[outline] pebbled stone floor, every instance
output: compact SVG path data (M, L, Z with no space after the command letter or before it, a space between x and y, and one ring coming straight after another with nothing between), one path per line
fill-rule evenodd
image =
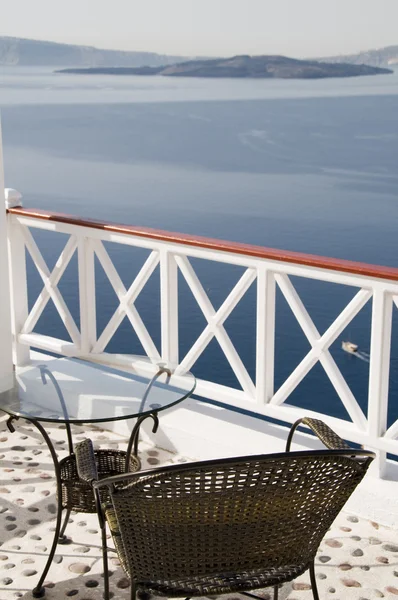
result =
M32 599L31 591L41 574L52 539L55 515L55 479L50 455L39 433L27 421L15 422L16 430L12 435L7 429L5 416L0 419L0 600ZM359 518L342 511L322 543L316 561L316 572L321 599L335 599L372 600L377 598L398 599L398 532ZM78 600L102 599L102 559L96 515L72 514L67 533L74 542L59 547L46 582L46 599L74 598ZM120 436L91 426L75 427L73 433L75 442L90 436L97 447L124 448L127 441ZM186 462L185 458L141 442L140 453L144 468L162 464ZM309 578L306 574L280 589L280 600L309 600L312 596ZM111 588L114 600L127 600L129 596L129 584L116 558L111 557ZM61 459L66 451L66 441L64 428L49 424L47 428ZM270 590L263 590L257 594L264 600L273 598ZM244 596L229 594L225 600L244 600Z

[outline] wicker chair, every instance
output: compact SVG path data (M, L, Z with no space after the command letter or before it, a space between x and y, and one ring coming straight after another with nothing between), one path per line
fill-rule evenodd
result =
M131 598L135 599L137 591L168 597L195 597L234 592L243 593L270 586L274 586L274 599L278 599L278 586L295 578L309 569L314 599L319 600L314 571L314 560L321 540L351 494L364 476L375 454L362 450L352 449L327 426L320 421L307 418L294 423L286 445L289 451L293 433L300 423L310 427L329 449L243 457L175 465L98 481L91 441L87 439L76 447L77 463L81 479L92 483L96 496L104 553L104 572L105 598L109 598L105 527L108 522L120 561L131 582ZM106 485L111 502L104 505L98 493Z
M66 512L59 536L58 543L63 544L70 542L64 534L72 511L87 513L97 513L97 505L94 491L91 484L79 477L76 454L71 450L69 455L62 459L59 463L62 503L62 507ZM141 464L138 454L138 447L139 433L142 422L148 418L152 418L154 422L153 433L157 430L159 422L156 414L150 414L139 417L132 431L127 451L108 449L98 449L93 452L98 480L127 473L134 473L140 470ZM101 502L106 504L110 500L107 487L100 490ZM70 446L72 449L72 442L70 437Z

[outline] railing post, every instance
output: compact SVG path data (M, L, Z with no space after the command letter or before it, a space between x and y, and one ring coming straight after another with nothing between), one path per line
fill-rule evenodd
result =
M13 387L12 335L11 320L10 284L8 258L6 200L5 195L2 144L1 123L0 124L0 393Z
M10 278L11 318L11 322L13 338L13 361L16 366L22 366L30 363L30 347L24 344L19 343L18 337L21 332L28 317L28 294L27 283L25 242L22 233L20 225L12 215L8 215L8 246ZM16 206L17 194L13 193L13 206ZM15 190L6 190L6 199L11 196L10 191L15 192ZM21 196L19 193L19 206L21 206Z
M83 236L79 236L78 241L78 269L79 291L80 315L81 350L85 355L91 352L96 342L97 337L96 332L96 308L95 285L95 271L94 250L90 239Z
M178 267L174 257L168 250L162 249L160 253L160 275L161 307L161 349L162 359L170 363L178 365L179 359L178 317Z
M393 298L391 294L375 288L373 297L372 312L369 381L368 414L368 424L370 436L378 437L383 436L387 429L389 378L391 343ZM372 470L376 470L378 475L382 478L386 465L386 453L378 450L377 457Z
M275 292L276 290L274 274L267 269L259 267L257 273L257 310L256 353L256 379L257 401L261 404L269 403L274 394L274 363L275 341Z

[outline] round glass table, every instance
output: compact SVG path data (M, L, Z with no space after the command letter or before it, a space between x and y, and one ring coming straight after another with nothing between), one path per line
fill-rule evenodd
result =
M176 374L179 365L171 365L155 359L131 356L130 372L126 372L104 366L75 359L60 359L48 357L45 364L37 361L26 367L17 368L14 388L0 394L0 409L16 417L45 422L72 423L100 423L128 419L164 410L180 402L191 395L195 389L196 381L192 373Z
M72 358L54 358L46 356L44 362L34 361L26 367L17 367L13 388L0 394L0 410L10 414L6 424L11 432L15 431L13 422L21 418L29 421L40 431L52 456L56 476L58 505L54 539L46 565L37 586L33 590L34 597L44 596L43 583L54 556L57 544L70 542L64 534L72 510L79 510L75 503L65 505L65 482L62 476L62 466L67 464L76 470L71 424L90 424L110 422L136 418L126 452L109 450L107 454L122 455L126 471L133 460L135 470L139 470L138 447L139 433L142 422L149 417L153 420L153 433L158 429L158 413L187 399L194 391L197 382L191 372L179 373L179 367L161 360L130 355L126 367L128 372ZM50 437L42 423L65 423L69 456L59 461ZM65 507L67 512L61 527L62 513Z

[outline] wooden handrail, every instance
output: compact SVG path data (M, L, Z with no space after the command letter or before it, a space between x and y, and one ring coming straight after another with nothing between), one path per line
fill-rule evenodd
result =
M8 209L8 213L25 217L58 222L77 226L86 227L161 241L238 254L259 258L272 260L355 274L363 276L398 281L398 268L370 264L303 253L277 249L243 243L222 240L143 227L112 223L60 213L38 209L31 209L19 207Z

